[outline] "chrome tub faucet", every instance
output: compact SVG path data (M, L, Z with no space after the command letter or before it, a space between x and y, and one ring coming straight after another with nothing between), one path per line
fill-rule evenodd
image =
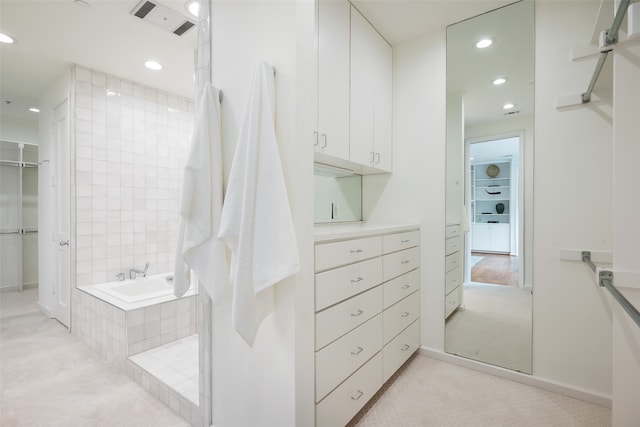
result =
M136 268L131 268L129 271L130 279L136 279L138 274L140 274L144 277L146 277L147 272L150 265L149 261L145 265L144 270L143 270Z

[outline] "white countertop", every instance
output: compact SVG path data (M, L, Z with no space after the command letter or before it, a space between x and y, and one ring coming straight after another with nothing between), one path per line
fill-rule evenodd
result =
M407 231L419 229L419 224L383 222L351 222L349 223L338 223L316 224L314 228L314 237L315 243L321 243L335 240L339 240L377 235L391 233Z

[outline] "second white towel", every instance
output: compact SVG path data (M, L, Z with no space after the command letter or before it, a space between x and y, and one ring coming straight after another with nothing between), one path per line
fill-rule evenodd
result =
M273 68L262 61L257 62L251 85L250 97L241 128L232 164L223 207L219 236L232 250L230 278L234 287L232 317L234 327L248 344L252 346L259 327L264 319L273 309L273 285L299 271L299 261L297 245L275 132L275 80Z

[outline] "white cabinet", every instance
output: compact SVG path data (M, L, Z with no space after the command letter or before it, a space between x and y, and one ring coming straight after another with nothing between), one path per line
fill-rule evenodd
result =
M372 173L391 172L392 163L392 48L348 1L320 0L318 4L318 116L317 129L314 136L315 161L365 174Z
M357 163L373 167L383 171L391 171L392 119L392 48L377 32L356 9L352 7L351 20L351 98L350 120L351 124L350 135L350 159Z
M457 309L460 304L462 289L462 278L463 274L462 267L462 238L459 225L451 225L446 227L445 238L445 268L446 272L445 279L445 320Z
M329 1L323 0L318 2L318 125L315 137L315 148L317 152L344 159L349 159L349 104L350 36L350 4L345 1Z
M346 424L382 386L385 381L418 349L420 341L419 325L420 309L419 229L404 227L399 232L375 234L375 230L348 239L316 242L315 249L315 397L317 426L338 426Z
M471 247L472 251L503 252L510 253L510 224L482 223L476 223L472 225L472 239Z

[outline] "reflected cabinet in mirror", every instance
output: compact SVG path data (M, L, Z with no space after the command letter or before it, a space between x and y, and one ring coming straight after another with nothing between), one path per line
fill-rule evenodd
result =
M534 0L524 0L450 26L447 30L447 169L446 216L445 351L466 358L526 373L532 373L532 185L534 102Z

